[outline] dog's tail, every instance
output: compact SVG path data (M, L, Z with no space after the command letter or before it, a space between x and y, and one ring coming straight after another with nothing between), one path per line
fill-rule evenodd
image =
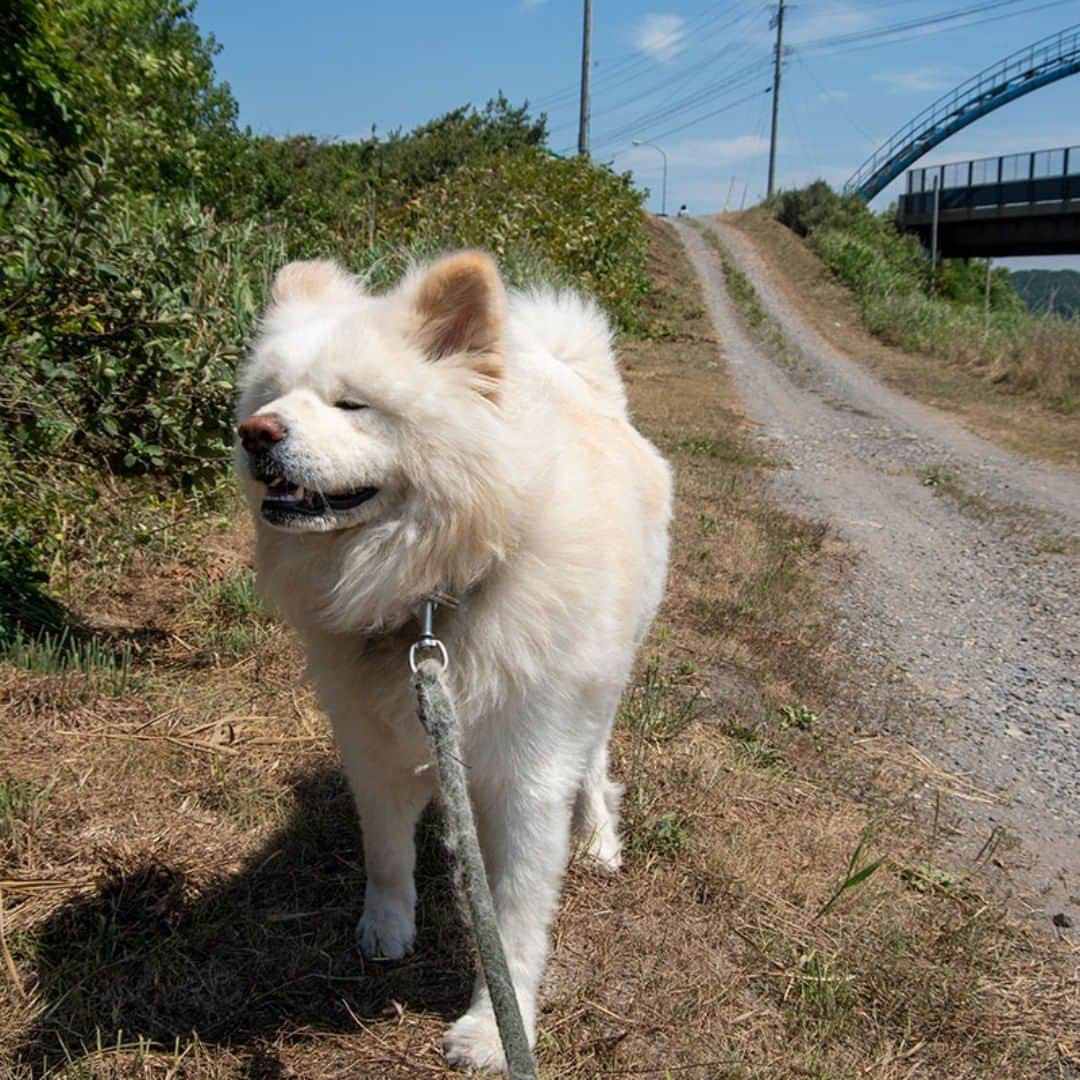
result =
M595 302L571 290L544 290L528 294L528 302L520 306L517 311L530 340L540 343L550 354L573 370L591 389L605 410L624 416L627 410L626 398L613 347L613 331L607 317Z

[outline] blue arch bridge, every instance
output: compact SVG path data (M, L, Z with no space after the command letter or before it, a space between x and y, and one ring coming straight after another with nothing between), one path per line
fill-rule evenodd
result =
M1041 39L996 62L939 98L897 131L868 158L845 184L845 192L858 194L868 201L929 151L954 134L989 113L1020 97L1080 71L1080 28L1078 24Z
M1049 255L1080 252L1080 146L973 160L910 170L898 207L897 224L902 230L918 234L928 246L947 256ZM1080 23L1032 43L993 64L940 97L891 136L849 179L844 190L870 200L934 147L978 119L1020 97L1080 71Z

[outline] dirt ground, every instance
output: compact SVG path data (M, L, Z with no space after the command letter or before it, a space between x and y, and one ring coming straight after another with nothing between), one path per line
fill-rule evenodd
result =
M651 225L657 339L626 344L623 363L638 423L674 462L679 492L670 590L616 725L613 768L626 785L624 871L601 878L571 863L542 999L537 1052L543 1078L642 1076L740 1080L1077 1077L1080 1066L1080 993L1073 936L1018 920L987 885L1010 851L993 841L962 859L946 849L958 826L951 802L972 792L966 777L935 765L900 736L879 734L881 666L848 651L830 593L858 564L852 544L826 521L781 510L769 485L780 461L763 447L735 389L730 342L719 342L690 267L670 226ZM252 599L247 526L235 509L178 526L157 547L128 555L123 575L71 576L70 604L86 617L104 654L63 667L54 656L0 664L0 1069L3 1077L338 1078L445 1076L440 1033L467 1001L473 962L432 817L422 825L417 954L399 965L365 963L351 947L364 886L357 827L325 723L305 686L297 645Z
M917 745L988 793L989 802L971 804L967 819L1015 835L1030 857L1016 878L1029 906L1047 915L1080 908L1080 814L1080 758L1076 757L1080 694L1080 574L1073 554L1045 551L1045 538L1080 535L1080 478L1056 466L1037 465L985 442L954 424L949 416L899 395L809 331L767 274L768 263L740 231L714 220L704 237L682 222L679 227L704 285L708 305L729 347L729 361L751 416L763 424L761 439L789 467L777 474L776 491L785 502L824 517L861 555L841 594L850 647L899 665L910 687L903 700L929 705L939 723L898 715L887 720L885 730L906 730ZM745 334L730 304L718 253L745 274L788 349L779 359Z

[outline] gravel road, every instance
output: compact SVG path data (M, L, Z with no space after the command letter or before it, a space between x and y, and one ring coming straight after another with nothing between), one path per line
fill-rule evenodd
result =
M703 286L705 299L750 417L759 423L773 456L789 466L775 471L775 489L786 505L825 519L861 553L839 599L843 635L879 670L882 662L906 672L910 696L942 721L895 728L943 767L999 794L998 802L958 806L977 848L986 838L988 825L999 825L1021 840L1021 857L1011 861L1012 881L1036 910L1080 916L1080 575L1075 557L1046 552L1052 538L1080 534L1080 476L1016 456L965 431L946 415L894 392L804 324L769 281L767 268L744 235L724 224L706 223L753 285L798 358L793 363L777 361L745 331L728 298L719 261L695 224L674 222ZM961 494L948 494L927 479L953 482Z

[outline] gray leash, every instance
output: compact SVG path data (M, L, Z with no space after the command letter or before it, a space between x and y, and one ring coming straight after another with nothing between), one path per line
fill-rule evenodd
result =
M419 718L431 742L444 807L446 842L452 858L463 873L465 891L481 964L506 1059L511 1080L537 1080L537 1073L497 926L491 894L482 859L466 783L458 719L443 677L448 661L446 649L433 633L434 601L424 604L421 637L411 648L409 658L417 693ZM437 652L439 657L417 660L420 652Z

